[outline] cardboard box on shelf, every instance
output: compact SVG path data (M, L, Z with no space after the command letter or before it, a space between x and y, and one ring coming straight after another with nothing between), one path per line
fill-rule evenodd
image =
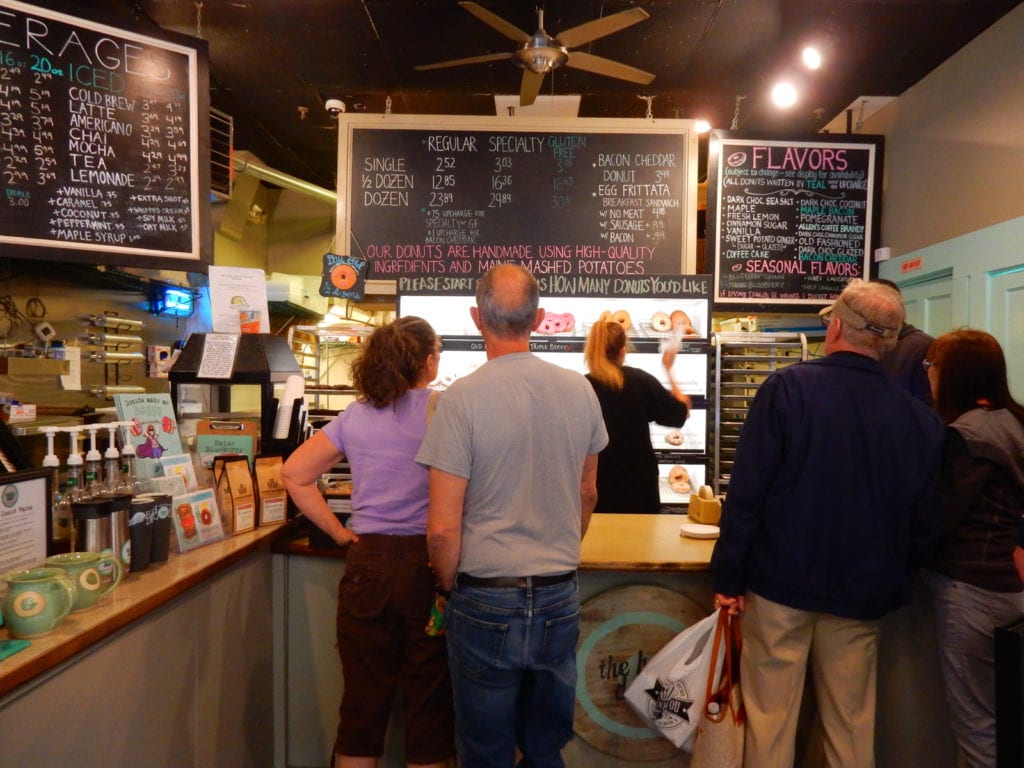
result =
M10 403L5 403L0 411L0 417L6 423L11 423L35 420L37 413L37 406L34 404Z

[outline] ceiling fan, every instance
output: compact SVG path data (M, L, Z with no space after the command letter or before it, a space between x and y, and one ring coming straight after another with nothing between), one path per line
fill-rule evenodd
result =
M543 10L538 7L538 30L531 36L504 19L474 2L458 2L465 10L519 45L515 52L488 54L415 66L415 70L422 71L511 59L523 70L520 92L520 106L528 106L533 104L540 89L545 74L563 65L601 75L646 85L654 79L654 75L634 67L581 51L568 50L613 33L649 18L649 14L640 7L626 10L573 27L554 36L549 35L543 28Z

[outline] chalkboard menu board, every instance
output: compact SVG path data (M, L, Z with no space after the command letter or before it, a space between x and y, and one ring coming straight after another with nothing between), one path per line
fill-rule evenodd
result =
M520 262L537 275L636 276L679 273L695 249L696 139L688 121L632 121L582 120L529 123L503 118L461 119L457 126L438 118L417 123L384 117L362 122L354 115L349 128L345 176L349 180L347 207L338 217L350 220L350 252L368 258L370 278L393 279L408 275L479 275L497 262Z
M53 261L56 255L69 260L195 270L212 259L209 246L208 77L204 42L161 32L159 38L118 29L53 9L0 0L0 171L4 189L0 207L0 254Z
M767 139L743 137L725 132L712 133L709 158L708 260L715 265L715 305L791 305L792 310L832 302L851 278L868 278L880 213L882 141L881 136L816 136L810 139Z

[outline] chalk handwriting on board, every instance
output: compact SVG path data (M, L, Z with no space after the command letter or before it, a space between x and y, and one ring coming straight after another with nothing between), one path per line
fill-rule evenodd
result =
M383 129L354 127L352 134L352 172L349 199L353 251L370 260L370 277L391 278L414 275L474 277L498 262L516 261L539 275L639 276L680 272L687 237L684 211L688 162L688 138L683 132L641 133Z
M198 170L198 115L193 99L197 86L197 49L160 39L134 34L44 8L30 8L0 1L0 173L6 189L0 203L0 242L35 250L34 257L52 258L53 246L99 261L98 253L121 254L120 263L146 263L144 256L192 260L199 259L199 221Z
M880 167L879 137L816 137L809 141L749 139L718 133L713 138L717 145L713 163L713 216L709 217L709 251L716 263L716 301L722 303L782 304L820 304L834 299L852 277L866 277L879 202L875 179Z

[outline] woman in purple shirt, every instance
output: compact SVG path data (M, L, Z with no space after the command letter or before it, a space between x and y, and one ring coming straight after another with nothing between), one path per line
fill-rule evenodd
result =
M338 644L345 683L335 753L335 765L344 768L373 768L382 754L393 699L401 681L406 728L405 753L408 766L444 766L454 755L452 700L444 637L425 633L434 597L434 576L428 561L425 533L428 502L428 471L414 461L433 403L427 384L436 377L440 353L439 339L426 320L406 316L374 331L350 370L358 399L294 452L284 465L283 475L288 491L300 510L340 546L347 546L345 572L340 583L337 622ZM352 512L347 529L334 516L316 485L320 477L345 456L353 473Z

